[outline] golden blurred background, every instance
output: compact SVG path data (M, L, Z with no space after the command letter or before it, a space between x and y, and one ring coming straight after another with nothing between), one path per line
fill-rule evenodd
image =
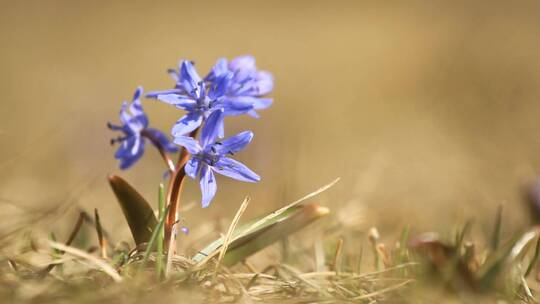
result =
M119 237L128 238L128 229L105 177L112 172L123 176L155 203L157 185L165 170L157 152L147 149L145 157L131 170L120 173L108 140L115 135L106 128L106 121L117 122L121 101L130 99L136 86L143 85L146 91L169 88L174 84L165 71L183 59L195 60L202 75L220 58L249 54L256 56L259 68L273 72L275 78L274 105L257 120L248 117L227 119L227 134L247 129L255 131L254 143L236 157L262 176L260 184L246 184L219 177L218 195L209 209L194 208L184 214L189 227L223 216L232 217L246 194L254 198L247 212L249 217L277 208L341 176L340 184L319 197L319 201L339 215L352 208L361 213L361 225L400 229L405 224L424 229L438 229L467 218L492 219L497 205L505 205L508 226L522 227L525 214L519 197L519 186L536 175L540 166L540 1L322 1L168 1L3 1L0 13L0 86L2 93L0 119L0 188L2 228L10 227L22 214L67 203L90 211L98 206L104 224ZM149 99L144 104L153 126L168 131L182 111ZM183 201L196 203L200 195L197 183L189 181ZM46 229L75 221L73 216L63 216Z

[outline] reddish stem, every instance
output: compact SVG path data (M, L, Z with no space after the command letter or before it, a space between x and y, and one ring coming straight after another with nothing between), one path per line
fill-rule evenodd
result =
M174 224L178 221L178 211L180 207L180 195L182 191L185 174L184 168L190 156L188 152L185 148L182 148L176 165L176 169L171 176L167 192L167 204L171 206L169 209L165 223L165 233L164 237L165 243L164 247L168 250L175 250L176 247L175 238L171 239L171 235L176 233ZM198 128L190 133L189 137L196 137L199 129Z

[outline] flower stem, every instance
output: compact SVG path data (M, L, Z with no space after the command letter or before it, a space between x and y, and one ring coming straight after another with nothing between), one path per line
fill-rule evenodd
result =
M180 197L182 192L185 175L184 167L189 158L189 153L185 148L181 148L180 155L176 165L176 169L171 176L167 193L167 202L170 206L165 224L165 247L168 251L175 250L176 246L176 237L175 239L177 225L175 225L178 220L178 211L180 207ZM189 137L196 137L199 129L196 129L190 133Z
M147 130L143 130L141 133L142 136L150 140L157 149L159 152L162 158L170 171L171 172L175 172L176 168L173 161L172 160L165 151L164 147L163 147L159 141L151 132L147 132Z

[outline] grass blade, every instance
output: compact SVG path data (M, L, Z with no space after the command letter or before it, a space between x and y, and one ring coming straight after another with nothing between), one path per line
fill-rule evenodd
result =
M493 250L495 250L499 247L501 231L502 223L502 213L503 209L502 205L500 205L497 210L492 238L491 241L491 246Z
M530 274L534 266L537 262L540 255L540 237L538 237L536 245L534 254L525 273L524 277L528 277Z
M83 211L81 211L79 215L78 219L71 233L66 242L66 246L70 246L73 241L78 234L84 222L88 217L88 215ZM49 273L56 265L55 263L51 264L41 271L40 275L43 276ZM60 252L60 255L64 253Z
M232 240L228 246L228 250L223 258L223 265L231 266L243 260L252 254L262 249L284 237L289 235L306 226L310 223L328 214L330 210L317 204L302 205L292 206L277 216L271 218L261 224L257 230L252 229L251 222L243 225L249 227L249 230L245 230L240 227L234 231ZM196 255L193 259L201 265L203 265L209 260L218 254L225 240L221 238L212 243ZM261 220L255 220L256 223Z
M339 181L339 177L329 184L324 186L313 192L263 217L257 218L239 226L233 233L233 240L235 241L241 237L245 237L250 235L254 236L267 229L268 229L275 224L286 219L303 207L298 208L298 204L319 194L325 191L334 185ZM218 250L223 244L224 238L222 237L211 243L193 257L193 260L200 263L203 263L216 255ZM326 213L321 211L325 215L329 212L326 208Z
M143 260L139 268L139 269L143 269L146 265L148 261L151 252L156 244L156 240L158 239L158 235L161 230L162 232L167 213L170 207L169 205L161 215L159 220L157 224L152 231L154 231L153 232L147 245L143 258Z
M156 269L157 275L160 280L163 274L163 270L164 246L164 226L162 225L158 232L157 241L157 250ZM160 219L163 218L166 213L165 210L165 199L164 186L162 183L159 185L158 200L158 215Z
M49 245L54 249L62 251L72 255L86 260L93 264L104 271L107 274L116 282L121 282L122 278L114 268L102 260L91 255L86 252L79 249L62 244L57 242L49 241Z
M98 210L96 207L94 210L94 216L95 220L94 220L98 238L98 242L100 247L100 252L101 256L103 259L107 259L107 243L103 235L103 230L101 224L99 215Z
M220 265L226 253L234 231L242 215L245 211L250 202L250 198L246 197L241 205L229 227L223 243L223 246L221 246L219 253L218 259L216 265L214 276L216 275Z

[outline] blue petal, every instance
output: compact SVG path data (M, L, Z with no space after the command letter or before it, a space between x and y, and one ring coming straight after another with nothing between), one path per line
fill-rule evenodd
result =
M211 84L208 96L209 96L211 100L215 100L225 95L229 87L230 81L232 80L233 74L229 72L226 72L228 73L222 75L222 76L215 78L213 82Z
M120 168L123 170L127 169L133 165L144 153L144 140L139 136L132 136L124 141L115 154L115 158L120 160Z
M130 129L129 133L138 133L148 126L148 118L144 112L141 104L140 99L134 99L130 105L125 100L122 104L121 109L119 114L121 122L125 126ZM141 96L142 92L142 88L140 86L135 93L134 98Z
M184 135L194 130L202 124L203 117L200 113L196 112L189 112L189 113L176 122L171 131L173 136L179 136Z
M196 105L196 101L192 99L193 98L177 94L167 94L165 95L159 95L158 94L157 99L164 102L175 106L178 108L183 109L189 111L193 111Z
M193 62L185 60L181 62L180 73L180 78L179 80L184 89L188 92L192 94L198 89L198 83L202 80L196 71ZM193 95L200 96L195 94Z
M184 169L186 174L193 179L195 179L199 170L200 165L201 163L199 159L197 158L192 157L186 164Z
M250 72L256 69L256 64L255 59L253 56L249 55L242 55L244 56L239 56L230 61L229 65L229 69L233 71L248 71Z
M246 145L250 143L253 137L253 132L249 131L245 131L233 136L228 138L222 141L221 144L215 146L217 152L222 155L225 154L231 154L236 153L244 149Z
M257 95L265 95L269 93L273 90L274 83L273 80L273 76L271 73L264 71L260 71L257 73L256 80L256 85L258 93Z
M135 102L135 101L139 100L143 92L143 90L142 86L141 86L137 87L137 88L135 92L132 100Z
M206 81L213 81L229 72L228 67L228 63L226 58L220 58L212 68L210 72L205 78Z
M232 100L233 101L237 104L240 105L251 105L253 109L259 110L268 108L272 103L274 99L268 98L261 98L253 96L236 96L238 97L228 98L227 100L228 102Z
M202 207L204 208L208 207L215 194L217 190L217 184L213 173L210 167L204 165L201 170L200 186L202 194Z
M187 136L176 136L174 139L174 143L178 145L182 146L187 149L187 151L191 154L196 154L202 151L202 149L197 140L191 137Z
M220 123L218 125L218 136L219 138L223 138L225 133L224 128L224 120L222 119Z
M256 182L260 181L260 177L243 164L237 161L230 158L225 157L221 157L219 161L215 165L213 168L216 172L223 175L240 181L249 182Z
M143 109L142 106L140 98L143 92L143 87L139 86L134 94L133 100L130 106L129 107L129 111L131 114L132 119L131 117L130 123L136 123L142 125L143 128L146 128L148 125L148 118Z
M146 132L150 133L158 142L160 146L168 152L169 152L173 153L178 151L178 147L174 145L165 134L159 130L152 128L148 128L147 127Z
M219 109L212 112L207 119L202 129L201 138L201 143L203 148L210 144L214 143L219 134L224 115L223 114L223 110Z
M224 114L230 116L234 116L244 114L248 112L253 109L253 100L249 99L234 97L226 97L222 102L222 106L224 110Z
M255 98L255 99L253 103L253 108L257 110L265 109L269 107L273 103L273 99L269 98Z
M130 121L131 117L127 110L128 108L128 103L125 101L124 101L121 106L120 113L119 112L120 120L124 125L126 124Z
M176 88L172 89L157 91L153 91L146 94L146 98L156 98L160 95L178 94L182 94L183 92L183 90Z

